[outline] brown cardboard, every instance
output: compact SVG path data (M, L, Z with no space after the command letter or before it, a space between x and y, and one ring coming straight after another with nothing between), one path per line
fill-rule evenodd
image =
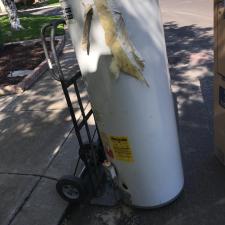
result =
M214 82L214 126L215 130L214 132L215 150L216 154L220 161L225 165L225 77L216 74L215 77Z
M217 73L221 74L225 76L225 38L225 9L224 5L225 3L222 1L220 1L220 2L216 4L216 15L217 25L216 29L217 37L216 43L217 41L217 57L218 59L217 64L218 68L217 69Z
M224 0L214 0L214 28L215 46L214 50L215 60L214 69L215 73L214 80L214 134L215 152L220 161L225 165L225 4Z

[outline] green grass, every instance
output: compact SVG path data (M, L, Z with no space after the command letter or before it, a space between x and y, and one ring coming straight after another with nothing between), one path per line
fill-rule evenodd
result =
M61 18L60 16L50 16L30 15L20 15L19 17L22 25L24 28L24 30L15 31L11 30L10 24L7 16L0 17L0 43L14 42L17 41L28 40L40 38L40 33L41 27L45 24L50 22L53 20ZM64 32L63 26L59 26L58 30L57 35L62 35Z
M48 5L55 6L61 5L59 3L59 0L48 0Z

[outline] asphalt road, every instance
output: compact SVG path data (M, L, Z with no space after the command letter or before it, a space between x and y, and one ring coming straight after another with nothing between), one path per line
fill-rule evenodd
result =
M200 26L206 26L211 25L212 27L213 17L213 0L160 0L161 10L162 10L163 18L166 20L172 20L176 21L180 24L186 25L191 24L197 24Z

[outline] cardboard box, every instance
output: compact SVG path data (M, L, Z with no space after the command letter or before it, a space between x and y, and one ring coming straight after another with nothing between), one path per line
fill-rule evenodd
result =
M214 135L215 151L217 156L221 162L225 165L225 78L221 75L216 74L214 80Z
M216 155L225 166L225 0L214 0L214 31L215 43L214 52L215 58L214 69L215 73L214 80L214 137L215 149Z
M219 0L221 1L216 0L215 7L215 12L214 21L215 27L214 31L215 35L215 59L216 63L215 68L216 75L217 73L225 76L225 1L223 0Z

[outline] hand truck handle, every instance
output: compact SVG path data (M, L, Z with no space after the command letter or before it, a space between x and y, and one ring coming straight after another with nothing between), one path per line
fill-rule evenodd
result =
M55 45L55 35L58 25L63 24L63 25L66 24L65 21L66 20L60 19L59 20L55 20L50 23L43 26L41 30L41 35L42 43L46 59L47 59L48 64L51 75L53 78L54 79L58 81L64 80L63 74L61 68L58 57ZM50 38L51 54L47 47L47 31L50 30ZM53 60L51 58L52 56ZM54 69L55 66L55 71Z

